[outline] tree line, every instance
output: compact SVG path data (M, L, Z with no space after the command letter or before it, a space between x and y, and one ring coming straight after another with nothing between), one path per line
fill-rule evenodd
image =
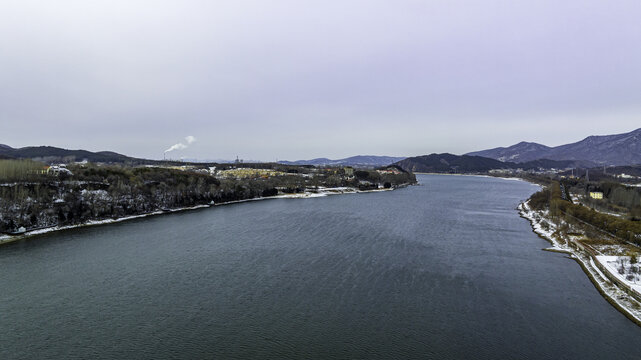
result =
M575 204L570 201L562 199L561 192L560 183L555 180L551 185L540 191L532 195L529 200L530 206L536 210L549 210L550 214L553 218L564 218L572 223L572 218L580 220L619 238L636 244L641 246L641 222L599 212L589 207L579 204Z

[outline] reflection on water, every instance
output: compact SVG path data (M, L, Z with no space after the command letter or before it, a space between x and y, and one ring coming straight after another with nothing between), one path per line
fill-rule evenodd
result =
M610 306L598 293L576 263L561 255L539 251L548 245L532 233L527 221L520 218L513 208L537 188L527 183L488 178L419 175L422 185L390 192L346 195L300 200L283 199L245 203L49 234L0 248L0 359L68 358L319 358L423 358L446 359L473 358L639 359L641 330Z

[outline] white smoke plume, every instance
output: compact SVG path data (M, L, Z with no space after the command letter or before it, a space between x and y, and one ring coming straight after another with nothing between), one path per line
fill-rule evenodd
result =
M165 153L170 152L176 150L181 150L186 148L191 144L195 142L196 142L196 138L193 136L185 136L186 144L182 143L178 143L171 146L171 147L164 151Z

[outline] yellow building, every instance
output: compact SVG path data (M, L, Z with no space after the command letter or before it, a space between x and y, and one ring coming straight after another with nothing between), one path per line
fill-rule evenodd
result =
M589 191L589 196L594 199L603 199L603 192L595 191L591 191L590 193Z

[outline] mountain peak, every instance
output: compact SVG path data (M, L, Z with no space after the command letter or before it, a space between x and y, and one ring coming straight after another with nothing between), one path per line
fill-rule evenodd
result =
M519 163L542 159L559 160L574 160L587 161L610 165L624 165L641 164L641 128L626 133L611 135L595 135L589 136L580 141L574 143L553 147L523 141L519 143L506 148L497 148L469 153L466 155L477 155L503 161L511 161Z

